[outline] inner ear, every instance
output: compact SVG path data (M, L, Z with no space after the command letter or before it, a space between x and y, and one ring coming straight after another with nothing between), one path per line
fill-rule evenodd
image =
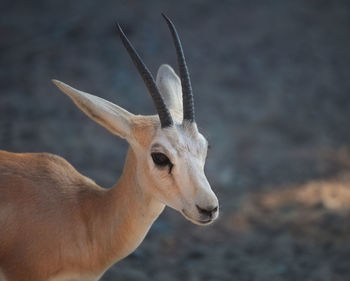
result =
M159 89L164 99L166 104L171 112L172 116L175 118L182 118L182 92L181 83L179 78L171 66L164 64L160 66L157 75L156 82Z

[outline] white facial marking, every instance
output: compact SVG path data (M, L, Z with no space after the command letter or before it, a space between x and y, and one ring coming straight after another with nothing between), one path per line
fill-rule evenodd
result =
M208 142L197 130L195 126L189 127L175 126L171 128L159 129L149 148L149 154L156 153L164 154L161 159L167 158L170 164L158 165L151 156L148 157L148 162L150 174L154 188L153 192L158 199L165 204L179 211L189 220L197 224L208 224L215 220L218 216L218 201L208 182L204 172L204 167L206 158Z

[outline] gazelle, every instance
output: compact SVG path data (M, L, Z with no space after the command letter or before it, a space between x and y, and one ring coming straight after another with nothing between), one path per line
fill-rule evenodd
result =
M170 29L177 52L181 81L169 65L160 66L156 82L123 32L121 26L117 25L121 39L142 77L151 95L158 113L155 117L135 115L116 105L101 98L75 89L61 82L53 80L57 87L71 98L78 107L92 119L113 133L128 141L130 145L123 173L117 184L109 189L102 188L93 181L77 172L67 161L58 156L45 153L26 153L20 154L0 151L0 281L68 281L77 280L84 281L97 280L112 264L125 257L137 248L144 238L150 227L163 210L166 205L177 210L192 222L201 225L206 225L218 218L218 201L207 180L204 171L208 142L199 132L195 122L193 98L189 76L180 41L173 23L163 14Z

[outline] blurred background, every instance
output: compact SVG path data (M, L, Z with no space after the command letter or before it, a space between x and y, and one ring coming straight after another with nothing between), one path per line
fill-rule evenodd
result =
M105 187L113 186L121 173L128 145L90 120L53 86L50 79L59 79L81 90L103 97L137 114L155 114L151 98L116 34L114 23L118 20L154 74L162 63L176 64L175 52L168 29L160 13L165 12L174 20L182 39L191 74L195 98L197 123L211 144L206 170L209 179L221 203L221 218L214 224L205 228L193 225L176 212L167 208L153 226L142 245L133 254L110 269L101 280L151 281L285 280L350 281L350 37L350 2L346 0L323 0L265 1L253 0L129 1L1 0L0 8L0 149L18 152L51 152L64 157L81 172Z

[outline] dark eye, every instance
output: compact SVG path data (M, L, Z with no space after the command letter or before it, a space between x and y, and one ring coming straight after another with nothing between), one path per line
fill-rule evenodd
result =
M151 153L151 157L152 157L154 163L159 166L164 166L171 165L171 163L169 159L165 154L157 152L153 152L155 153Z

